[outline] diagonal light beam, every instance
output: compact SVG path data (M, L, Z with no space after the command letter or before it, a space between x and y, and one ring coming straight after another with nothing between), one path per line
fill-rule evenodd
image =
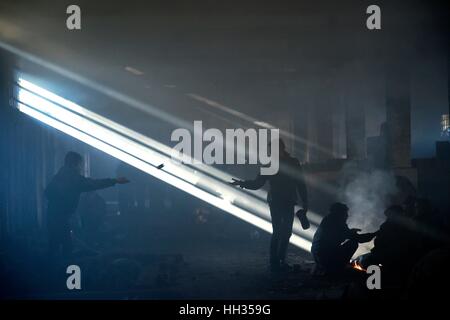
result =
M174 162L166 152L161 152L162 146L148 137L136 135L129 129L96 114L74 103L44 89L20 77L18 81L18 92L17 97L19 110L24 113L73 137L86 143L167 183L231 214L267 232L272 232L267 205L260 199L250 196L246 193L232 187L220 180L179 163ZM310 230L302 231L296 226L290 243L309 252L311 244L310 240L315 230L314 225ZM156 167L162 162L166 166L161 170Z
M150 105L144 103L108 87L93 81L53 63L45 60L30 53L17 48L5 42L0 41L0 48L35 64L52 71L74 81L87 86L111 98L137 109L155 116L164 121L181 127L190 128L189 124L163 112ZM59 104L76 112L80 112L84 116L94 121L104 125L134 140L139 141L147 146L167 155L170 155L171 149L167 146L125 127L111 121L110 120L81 107L70 101L56 95L48 91L22 79L23 81L22 85L29 86L31 91L41 95ZM231 180L232 176L211 166L203 164L191 164L190 167L196 171L200 171L209 176L226 183ZM270 216L265 201L267 197L267 192L263 190L239 190L247 195L247 203L253 196L261 201L253 201L252 206L265 207L265 217ZM318 225L322 219L320 215L310 211L309 216L311 221L314 225ZM299 225L296 221L294 224L294 230L299 230Z
M106 86L102 85L64 68L13 46L0 40L0 48L26 60L32 63L43 67L74 81L87 86L111 98L137 109L155 116L164 121L181 127L190 128L190 124L175 118L151 106ZM84 115L97 122L105 125L125 135L146 145L151 148L156 148L160 152L170 155L170 148L152 139L111 121L77 105L42 88L36 87L30 91L36 92L40 91L45 93L45 97L53 96L55 102L59 103L65 107L77 109ZM216 179L226 183L231 180L232 176L205 164L194 164L189 166L195 170L201 171L206 175L212 176ZM252 196L260 200L252 203L252 206L264 207L263 212L266 217L270 216L265 201L267 197L267 193L263 190L239 190L243 193L247 194L247 203ZM323 218L314 212L309 212L310 221L317 226ZM294 230L299 230L299 225L296 221L294 224ZM32 82L27 84L33 86Z
M18 81L20 87L30 92L40 96L40 97L33 98L35 103L39 100L38 106L49 105L46 99L74 112L78 115L113 130L115 138L119 143L124 139L120 136L128 137L126 144L130 145L130 148L139 149L141 155L147 151L154 159L151 163L155 165L160 163L168 157L173 157L171 148L157 141L88 110L71 101L63 98L20 77ZM182 166L183 172L179 173L180 169L179 166L174 166L172 162L166 166L166 170L192 180L193 181L198 181L197 177L200 176L202 181L210 188L213 184L215 189L223 190L225 186L229 193L236 193L236 189L228 186L228 182L235 177L208 165L202 163L198 164L193 163ZM263 190L239 190L237 198L247 206L257 207L261 214L266 218L270 216L266 204L267 192ZM313 225L318 225L322 217L310 211L309 216ZM135 146L136 143L129 144L130 139L134 141L139 141L140 145ZM300 230L299 226L296 222L293 230ZM71 122L73 122L72 116L66 116ZM159 154L167 156L158 158ZM147 150L142 150L143 145ZM177 159L181 162L181 156ZM26 97L26 93L21 93ZM51 107L46 109L51 111ZM308 237L313 237L309 233Z

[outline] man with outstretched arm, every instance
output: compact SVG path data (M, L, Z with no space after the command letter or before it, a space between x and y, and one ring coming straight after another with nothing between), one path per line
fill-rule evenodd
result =
M279 143L279 171L273 175L259 175L253 180L244 181L233 179L232 185L235 185L245 189L254 190L262 188L268 180L270 187L268 195L268 202L270 209L271 219L273 232L272 235L270 249L270 266L272 271L284 271L289 269L286 260L287 249L292 232L294 216L294 208L297 202L299 195L302 200L303 210L301 219L305 220L308 207L308 199L306 186L299 161L290 155L286 150L284 142L280 138Z
M72 243L70 227L70 218L76 211L79 201L81 193L107 188L119 184L124 184L129 182L127 178L107 179L93 179L84 177L81 173L82 171L83 160L80 154L71 151L66 154L65 158L64 165L52 179L45 190L45 196L48 201L48 209L47 213L49 244L49 251L52 256L58 255L62 249L63 257L68 258L72 252Z

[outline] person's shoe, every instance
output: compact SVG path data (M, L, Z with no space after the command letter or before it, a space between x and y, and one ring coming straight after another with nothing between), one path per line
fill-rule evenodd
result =
M306 215L307 211L303 209L301 209L296 212L296 215L300 221L301 225L304 230L306 230L310 228L310 223Z

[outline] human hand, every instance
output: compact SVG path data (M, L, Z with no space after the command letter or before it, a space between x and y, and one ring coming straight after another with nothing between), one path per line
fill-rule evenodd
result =
M230 185L242 187L241 182L242 184L242 181L234 178L231 179L234 181L228 183L230 184Z

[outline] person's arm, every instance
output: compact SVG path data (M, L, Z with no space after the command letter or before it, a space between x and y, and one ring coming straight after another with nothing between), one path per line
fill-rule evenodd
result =
M363 243L371 241L376 235L377 234L376 232L372 233L358 234L359 231L361 231L361 229L355 229L348 229L347 234L348 232L348 238L356 240L359 243Z
M232 179L233 181L229 184L233 185L240 186L239 187L251 190L255 190L259 189L263 187L267 180L267 176L259 174L254 180L248 180L244 181L242 180Z
M81 192L86 192L107 188L113 186L116 184L124 184L129 182L126 178L108 179L96 179L88 178L81 176L78 182L78 187Z
M365 234L357 234L356 241L357 239L358 243L363 243L371 241L376 235L376 233L367 233Z

